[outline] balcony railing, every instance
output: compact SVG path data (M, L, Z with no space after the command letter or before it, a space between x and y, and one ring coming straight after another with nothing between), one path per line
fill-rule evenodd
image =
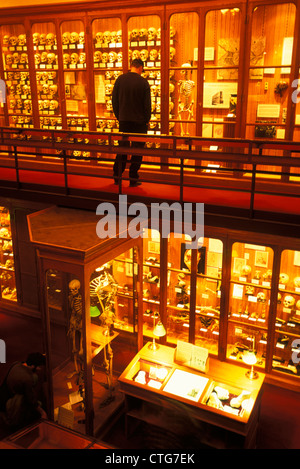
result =
M139 199L177 200L182 203L187 202L201 202L216 207L235 207L247 210L249 217L253 217L256 210L279 212L300 215L299 199L300 195L300 143L285 141L233 139L210 139L188 136L123 134L119 133L81 132L0 127L0 186L14 188L20 190L33 186L37 191L58 192L68 196L76 189L88 192L106 194L128 193ZM133 154L141 154L141 149L118 146L124 141L139 141L146 142L143 152L143 162L140 172L140 179L144 184L134 191L129 187L127 171L119 181L118 187L113 185L112 166L116 153Z

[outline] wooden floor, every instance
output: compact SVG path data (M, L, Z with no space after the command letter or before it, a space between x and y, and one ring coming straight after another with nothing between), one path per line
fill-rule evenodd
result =
M269 385L265 385L262 401L260 422L257 445L258 449L300 449L300 440L299 436L300 428L300 394ZM41 322L37 319L4 314L0 312L0 338L6 342L7 364L0 364L0 382L3 379L11 363L17 360L24 360L29 352L38 351L43 351ZM169 450L172 442L166 434L158 435L157 431L150 428L144 429L140 428L129 437L125 437L123 417L120 413L120 418L110 427L101 428L99 436L106 442L117 448L124 449L149 449L162 448L165 443ZM115 411L122 400L117 385L113 394L113 403L103 407L101 405L107 396L107 392L101 383L105 380L105 375L96 377L99 385L97 389L97 400L95 407L101 421L110 420L110 415L115 415ZM178 441L174 441L174 449L178 448Z

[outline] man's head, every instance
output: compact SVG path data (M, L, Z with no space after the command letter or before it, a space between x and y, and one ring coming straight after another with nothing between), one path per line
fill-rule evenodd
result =
M144 64L144 62L139 58L135 59L131 62L131 70L136 72L140 74L143 72Z
M35 353L30 353L27 358L26 361L27 366L29 366L33 368L34 370L39 367L44 366L45 366L46 362L46 356L38 352Z

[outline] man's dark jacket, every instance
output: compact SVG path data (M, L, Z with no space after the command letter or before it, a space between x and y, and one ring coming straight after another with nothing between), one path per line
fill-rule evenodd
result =
M129 71L128 73L119 76L116 81L113 89L112 100L113 110L115 115L119 122L126 122L124 121L134 122L142 124L147 124L151 117L151 98L150 87L148 81L137 73Z

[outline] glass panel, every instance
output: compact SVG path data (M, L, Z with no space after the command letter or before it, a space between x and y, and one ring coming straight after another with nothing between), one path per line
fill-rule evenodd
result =
M220 240L209 238L204 238L203 247L199 249L198 256L197 282L196 291L196 311L195 344L207 348L211 354L218 354L219 324L221 291L222 269L223 244Z
M152 135L161 135L161 24L159 16L155 15L149 15L147 16L138 16L129 18L128 23L129 55L128 60L130 65L131 60L135 58L141 58L144 63L144 71L142 76L148 80L151 89L152 109L152 114L150 123L148 133ZM158 159L148 156L143 156L143 166L148 162L157 163ZM146 142L146 147L150 148L153 145L152 142Z
M247 351L255 351L258 366L264 367L265 363L267 339L267 335L273 261L273 251L270 247L241 243L234 243L232 249L231 281L230 290L229 315L228 325L227 356L237 361L242 361Z
M0 298L6 300L17 301L17 295L15 277L14 257L13 250L13 246L11 229L10 216L8 209L2 206L0 208L0 288Z
M40 122L41 128L50 129L62 129L62 124L59 90L58 58L57 51L57 43L54 23L38 23L33 25L32 32L37 87L39 108Z
M84 422L85 415L84 410L84 367L82 343L83 339L82 330L82 297L81 286L79 280L66 273L58 271L54 269L49 269L46 273L47 303L49 319L51 345L50 356L51 354L54 408L54 418L60 423L65 424L65 418L68 418L74 430L84 432L85 431Z
M92 31L94 47L93 55L94 65L95 107L96 105L96 118L97 130L101 132L118 132L118 122L113 114L111 97L113 86L117 77L122 73L123 59L122 26L120 18L104 18L94 20L92 26ZM99 143L104 144L106 138L102 138Z
M298 357L300 345L300 251L285 250L282 254L281 259L277 310L275 328L275 350L273 358L273 369L297 376L300 375L299 357Z
M240 51L240 36L241 14L239 8L216 10L208 12L206 16L205 27L204 73L203 106L203 115L202 136L212 138L233 137L235 133L236 114L236 110L238 87L238 71Z
M64 81L66 103L67 127L73 130L75 126L79 130L89 130L88 117L87 81L86 74L86 60L85 39L84 26L83 21L67 21L62 23L61 28L62 51L63 55Z
M7 98L7 103L9 118L9 125L22 128L26 128L33 127L32 108L32 99L28 66L27 40L24 25L10 25L2 26L0 30L2 39L3 60L5 73L4 78L6 82Z
M168 342L176 344L178 340L189 342L190 312L190 284L191 280L190 265L190 258L191 250L190 250L184 236L180 238L176 237L172 232L169 237L168 248L168 266L167 285L168 289L167 298L167 338Z
M170 19L170 52L169 63L170 69L169 74L170 78L169 89L170 96L169 115L170 122L169 127L170 133L177 135L196 135L195 119L197 98L196 90L197 78L198 42L198 15L193 12L187 12L172 15Z
M248 124L246 138L285 138L285 123L287 107L288 89L290 81L290 68L292 56L296 8L294 4L288 3L287 4L269 5L259 6L254 9L253 16L251 42L251 51L248 92L247 119Z
M143 243L143 252L144 256L143 269L144 280L143 287L143 332L144 336L153 338L153 333L154 325L156 324L159 317L160 299L160 234L155 230L147 230Z

